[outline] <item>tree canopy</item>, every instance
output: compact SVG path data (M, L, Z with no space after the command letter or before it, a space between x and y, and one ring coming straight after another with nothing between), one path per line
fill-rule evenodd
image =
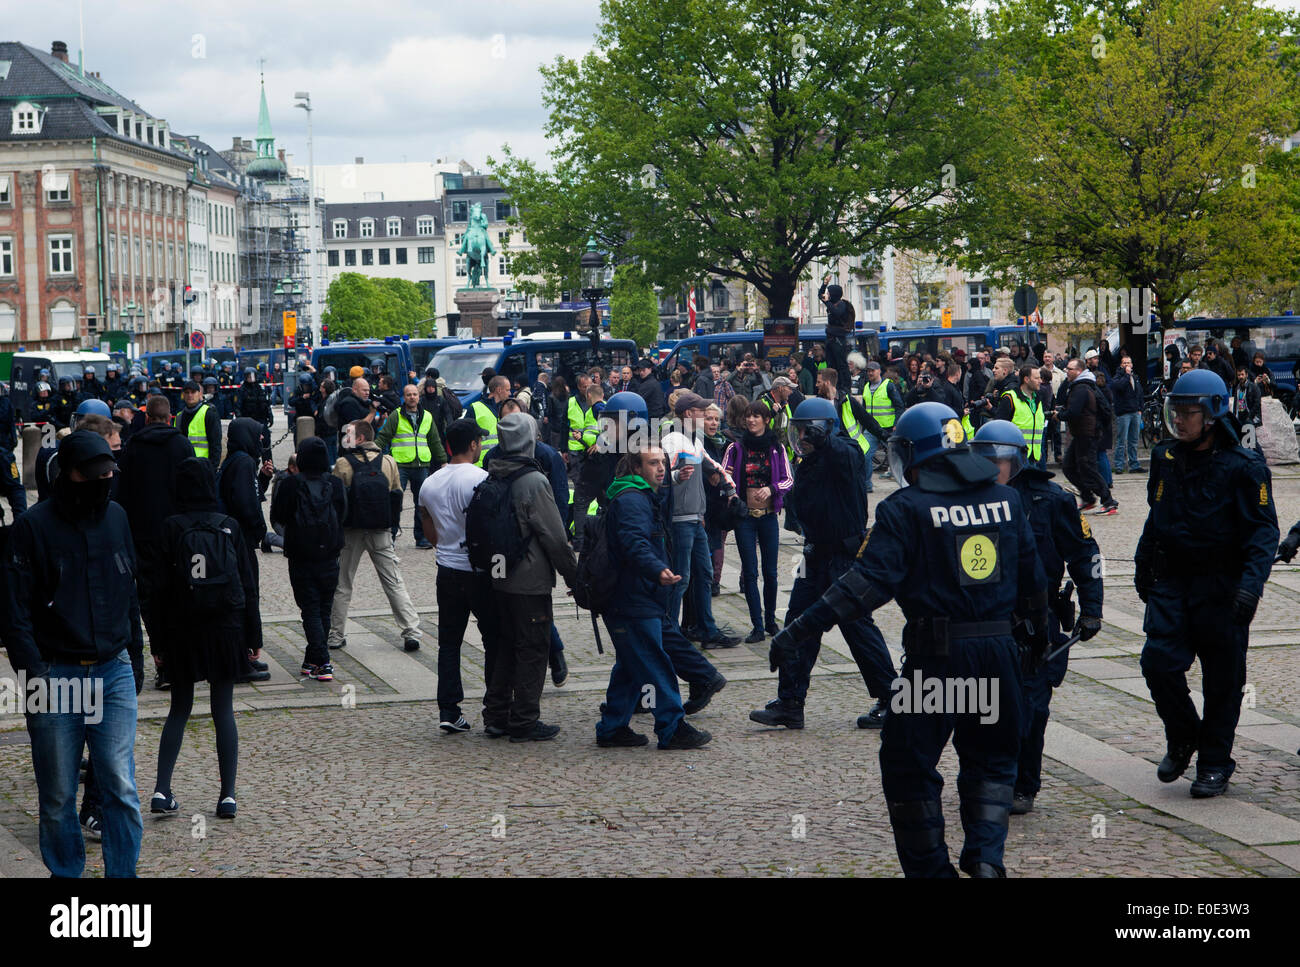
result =
M345 271L330 284L327 294L327 308L320 319L328 326L331 339L357 339L381 337L396 334L435 335L434 305L427 288L417 283L395 278L377 278Z

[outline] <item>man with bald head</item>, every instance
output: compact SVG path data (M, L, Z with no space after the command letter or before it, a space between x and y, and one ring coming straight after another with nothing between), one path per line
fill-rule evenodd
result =
M352 380L350 387L346 387L340 392L335 405L335 418L341 434L343 427L358 420L372 420L376 410L370 398L370 387L363 375Z
M494 375L488 380L484 396L470 405L466 416L474 420L484 432L481 450L477 465L483 467L488 452L497 445L497 424L500 418L500 404L510 396L510 381L506 376Z

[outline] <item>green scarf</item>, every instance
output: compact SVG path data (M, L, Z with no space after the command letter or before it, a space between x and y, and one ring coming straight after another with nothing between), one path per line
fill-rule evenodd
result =
M620 494L630 489L638 489L653 492L653 488L639 475L634 474L615 478L608 488L606 494L607 498L612 500Z

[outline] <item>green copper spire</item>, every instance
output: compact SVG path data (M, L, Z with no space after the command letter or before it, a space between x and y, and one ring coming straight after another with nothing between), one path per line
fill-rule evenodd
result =
M271 126L263 74L261 81L261 88L258 127L256 140L258 157L249 166L247 173L251 176L264 179L278 179L286 174L286 167L277 157Z

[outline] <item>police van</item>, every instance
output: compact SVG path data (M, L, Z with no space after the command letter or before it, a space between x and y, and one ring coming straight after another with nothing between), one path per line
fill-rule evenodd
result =
M894 356L928 352L937 357L940 352L952 353L960 349L969 357L984 347L1015 349L1020 346L1030 349L1041 340L1037 326L1015 325L998 326L984 325L943 328L930 326L921 328L889 330L880 333L880 342L887 355Z
M84 375L85 368L90 365L101 382L105 379L110 356L103 352L61 351L16 352L12 358L10 394L16 416L19 421L26 421L27 408L42 370L49 371L48 381L52 396L57 393L58 381L63 378L71 378L79 385Z
M421 379L439 351L450 346L459 345L475 342L471 339L447 338L411 338L407 343L410 351L414 370Z
M500 338L478 340L442 349L433 357L432 365L438 368L446 386L456 392L465 407L478 400L483 394L482 371L488 367L531 390L542 367L563 377L571 388L577 373L599 366L607 373L612 369L634 364L638 356L634 340L601 338L595 343L588 336L571 331L543 331L520 336L506 335Z
M765 358L764 330L754 329L696 335L677 342L669 348L656 374L662 382L665 392L669 391L669 374L679 365L693 367L696 356L705 355L715 364L725 359L732 361L742 358L745 353L751 353L757 358ZM874 329L858 328L847 339L849 352L860 352L868 359L875 358L879 351L879 336ZM808 326L799 328L799 351L808 352L814 344L825 344L826 334L825 326Z
M347 384L349 371L355 366L361 366L369 376L376 364L382 366L383 372L393 376L395 386L399 388L415 381L410 375L414 370L408 339L398 336L389 336L382 339L343 341L333 341L322 338L320 345L313 349L310 360L319 379L326 367L333 366L337 372L336 380L342 385Z

